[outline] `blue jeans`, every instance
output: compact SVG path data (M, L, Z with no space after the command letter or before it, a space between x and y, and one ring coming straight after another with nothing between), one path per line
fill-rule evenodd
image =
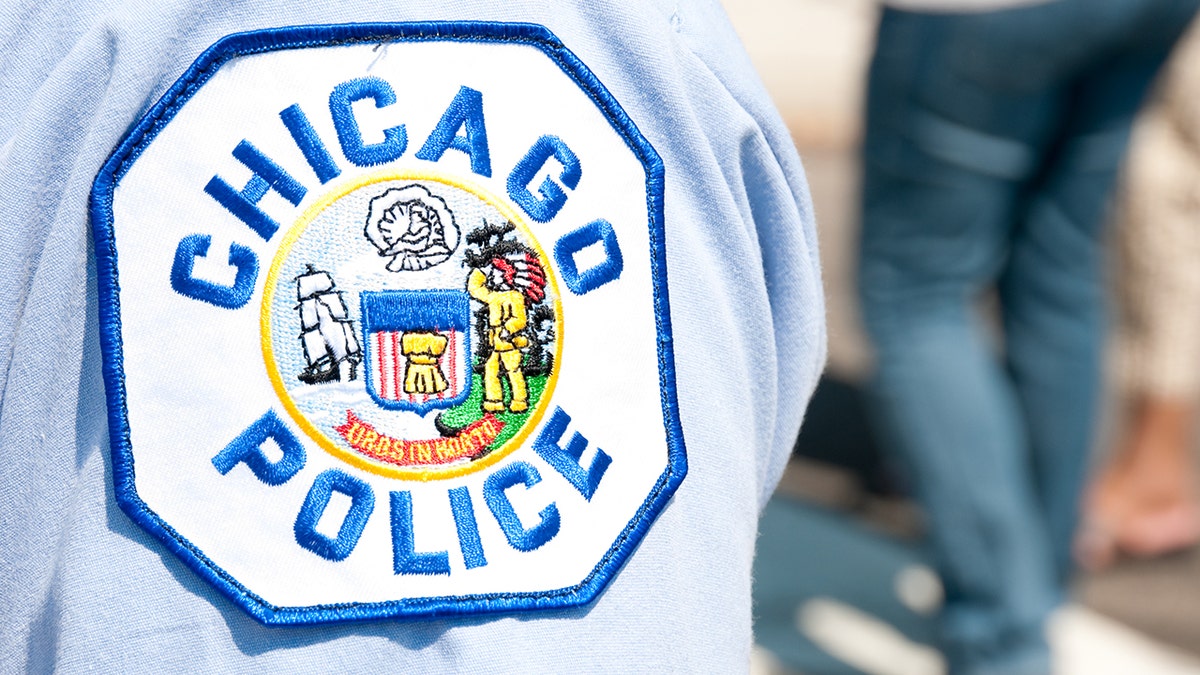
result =
M1104 332L1103 231L1106 201L1128 139L1131 122L1150 82L1198 4L1191 0L1063 0L1047 4L978 14L940 15L884 10L870 73L864 158L863 226L859 278L862 312L878 358L871 392L882 441L908 465L947 591L941 631L952 673L1045 673L1050 668L1042 623L1061 599L1071 567L1070 548L1101 384L1099 366ZM979 298L993 290L1000 309L998 326L979 312Z

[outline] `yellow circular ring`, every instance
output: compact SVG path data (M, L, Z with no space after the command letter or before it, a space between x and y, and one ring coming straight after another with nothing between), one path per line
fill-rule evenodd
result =
M519 447L537 425L552 397L561 363L563 336L562 303L556 276L545 252L521 216L507 204L479 185L455 176L433 171L401 171L376 174L349 181L323 197L304 212L283 238L267 276L260 313L261 343L269 377L276 393L288 413L301 429L330 454L352 465L376 475L422 481L445 479L473 473L496 463ZM442 470L428 468L414 469L387 465L341 447L307 419L287 392L275 361L271 339L271 309L278 274L291 248L317 216L336 201L365 186L395 180L423 180L437 182L469 192L495 208L524 234L544 262L549 283L554 293L556 343L554 363L536 407L517 434L481 459Z

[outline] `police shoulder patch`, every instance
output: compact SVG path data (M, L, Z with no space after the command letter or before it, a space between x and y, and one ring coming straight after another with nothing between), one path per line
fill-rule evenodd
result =
M91 195L116 499L124 511L218 589L263 623L283 624L562 607L590 601L616 572L685 476L686 461L675 401L663 234L663 166L652 147L597 78L545 28L528 24L424 23L297 27L228 36L206 51L131 131L100 172Z

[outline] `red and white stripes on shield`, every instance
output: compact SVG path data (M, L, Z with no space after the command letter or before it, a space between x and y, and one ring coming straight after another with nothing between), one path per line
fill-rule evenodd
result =
M376 363L374 364L377 375L377 394L384 399L394 401L405 401L410 403L427 402L432 398L440 400L457 396L460 392L462 376L457 353L466 346L461 343L461 332L451 329L441 333L447 340L444 353L436 358L436 368L445 379L447 387L435 394L406 391L406 384L410 362L402 344L405 331L380 331L372 333L371 340Z

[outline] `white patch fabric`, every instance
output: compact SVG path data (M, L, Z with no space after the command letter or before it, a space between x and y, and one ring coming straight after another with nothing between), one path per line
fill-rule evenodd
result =
M562 607L589 602L615 574L684 478L686 463L675 400L663 237L661 160L600 82L547 29L525 24L431 23L299 27L229 36L208 49L132 130L99 174L92 195L116 498L122 509L210 582L263 623L284 624Z

